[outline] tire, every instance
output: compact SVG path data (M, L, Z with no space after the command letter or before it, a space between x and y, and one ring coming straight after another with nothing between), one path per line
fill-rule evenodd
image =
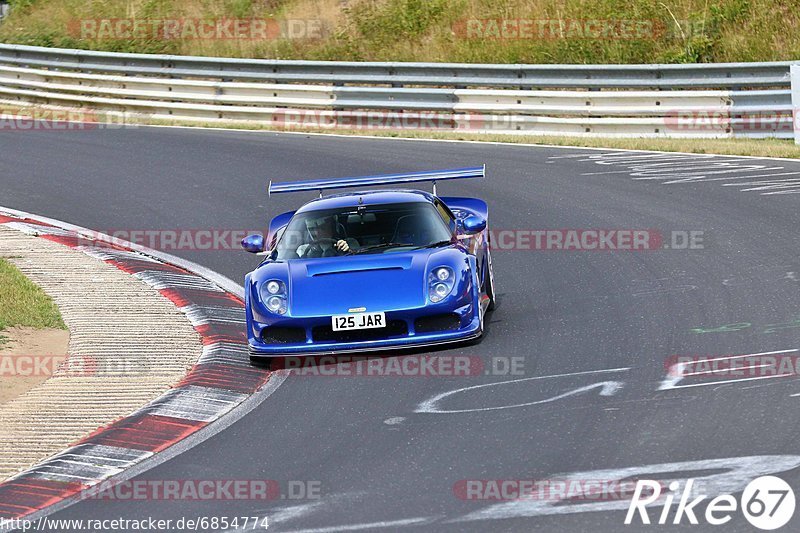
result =
M486 289L486 293L489 298L489 303L487 307L487 311L491 311L495 309L496 300L495 297L495 291L493 271L491 256L490 252L487 248L487 259L488 265L487 272Z

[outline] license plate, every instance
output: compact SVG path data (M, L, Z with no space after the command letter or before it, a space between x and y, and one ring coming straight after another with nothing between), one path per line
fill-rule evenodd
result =
M336 315L332 316L332 327L333 331L351 330L377 328L381 328L386 326L385 316L383 312L377 312L375 313L356 313L345 315Z

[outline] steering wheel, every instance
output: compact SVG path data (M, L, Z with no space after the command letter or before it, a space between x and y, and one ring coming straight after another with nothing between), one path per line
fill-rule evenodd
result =
M329 250L333 250L335 255L348 255L354 252L351 249L345 252L338 249L335 245L338 242L344 239L328 238L318 238L317 240L310 244L310 248L316 248L321 253L320 257L327 257L325 254L326 252L322 250L322 244L329 244L330 246Z

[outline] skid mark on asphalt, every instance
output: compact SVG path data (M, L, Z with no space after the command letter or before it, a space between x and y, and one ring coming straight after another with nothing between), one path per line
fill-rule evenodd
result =
M414 412L419 413L451 414L500 410L539 405L549 403L597 389L600 396L612 396L622 388L623 383L618 381L604 381L594 383L573 389L552 397L530 402L507 405L487 407L478 407L467 409L444 410L438 407L439 402L449 397L469 391L493 387L498 387L523 382L599 374L623 372L630 370L627 366L623 368L607 369L572 373L530 377L495 383L482 384L453 390L442 393L420 403Z
M757 192L763 196L800 193L800 171L794 171L770 161L762 163L753 159L728 158L724 156L695 154L638 154L609 152L588 155L584 153L550 157L548 162L561 159L570 159L612 168L614 169L581 173L582 177L619 174L628 176L635 180L654 180L666 185L670 185L703 182L720 182L724 186L738 187L741 192Z
M698 289L698 285L681 285L673 287L661 287L641 290L636 292L632 292L630 296L636 297L640 297L658 295L689 292Z

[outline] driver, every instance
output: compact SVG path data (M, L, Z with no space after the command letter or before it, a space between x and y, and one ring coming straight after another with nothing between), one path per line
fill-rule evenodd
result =
M338 238L336 230L336 225L333 216L314 219L308 219L305 223L311 242L300 245L297 249L297 255L301 258L328 257L343 255L353 250L358 250L360 246L357 240L352 238Z

